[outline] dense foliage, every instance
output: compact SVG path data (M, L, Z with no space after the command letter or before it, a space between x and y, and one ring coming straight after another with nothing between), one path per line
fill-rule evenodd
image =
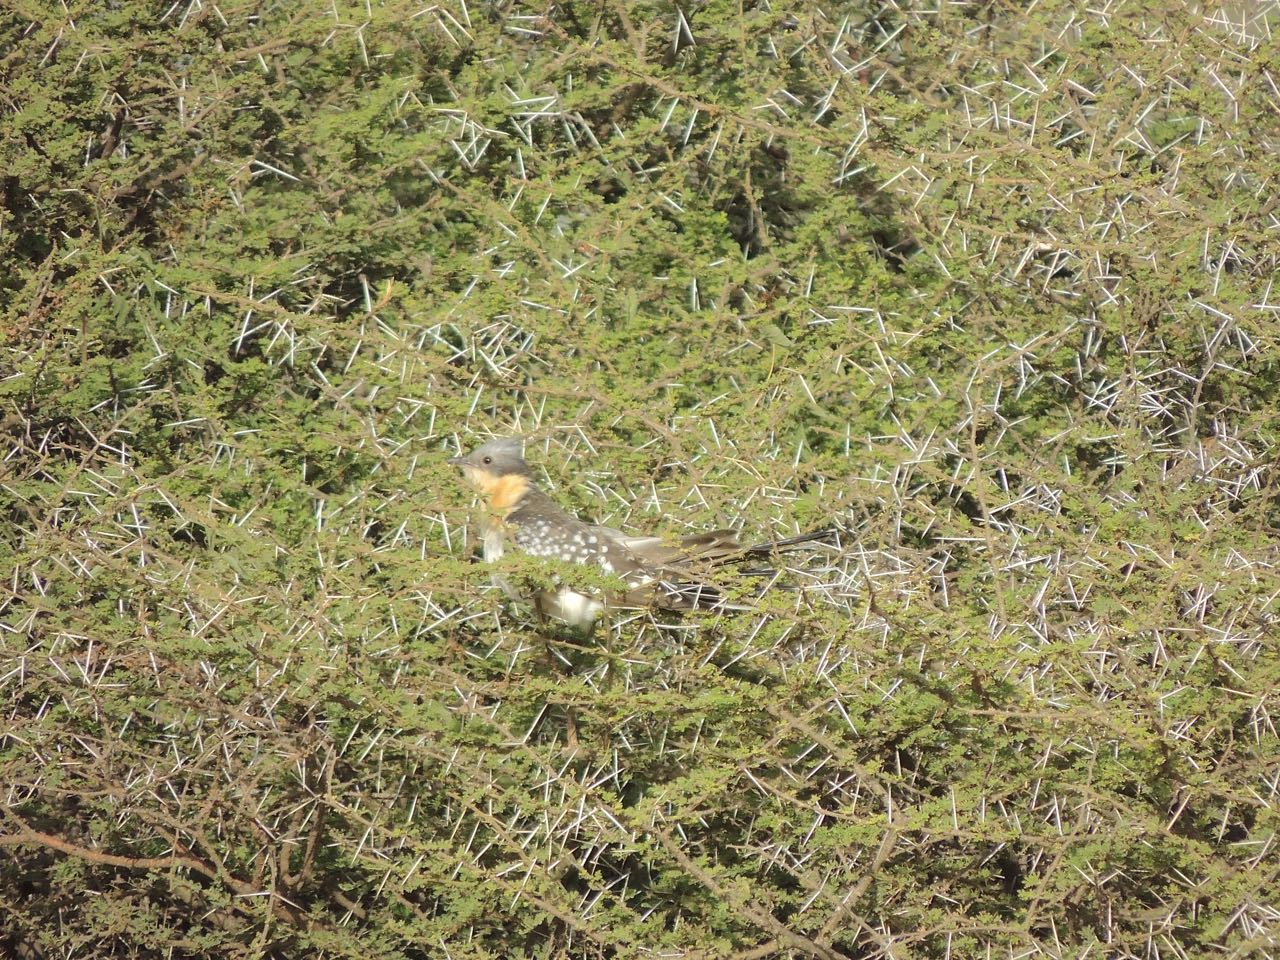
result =
M964 3L566 2L16 0L0 9L0 574L0 954L17 957L818 957L1233 957L1272 951L1280 934L1277 607L1277 258L1280 74L1275 3ZM473 555L473 502L443 458L487 435L520 431L559 501L590 518L671 535L735 524L756 538L835 526L842 546L814 553L752 611L618 618L588 639L555 631L495 590ZM573 574L526 562L510 574L534 581Z

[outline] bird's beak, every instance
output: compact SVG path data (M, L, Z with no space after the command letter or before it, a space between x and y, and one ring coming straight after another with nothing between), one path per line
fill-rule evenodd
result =
M465 461L465 457L459 456L447 458L446 463L454 465L462 465Z

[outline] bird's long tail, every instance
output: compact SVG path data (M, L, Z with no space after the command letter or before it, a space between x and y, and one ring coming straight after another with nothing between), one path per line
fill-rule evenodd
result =
M826 542L839 547L839 530L825 529L786 538L763 542L746 547L722 537L717 538L719 532L686 541L685 547L703 548L706 552L701 559L716 568L750 559L768 559L815 542ZM750 609L750 607L731 603L720 589L708 582L664 578L654 584L660 605L675 609ZM739 566L733 570L736 575L767 580L756 590L757 596L775 588L787 588L795 586L780 582L780 578L786 571L785 567L777 566L747 568Z
M767 556L792 549L807 544L823 541L839 547L839 531L833 528L828 528L791 537L764 542L743 548L740 556L747 557Z

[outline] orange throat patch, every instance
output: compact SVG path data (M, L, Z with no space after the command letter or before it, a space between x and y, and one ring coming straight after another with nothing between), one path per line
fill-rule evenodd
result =
M484 496L493 512L504 519L519 503L530 487L530 479L518 474L496 475L490 472L473 467L463 467L464 476L471 485Z

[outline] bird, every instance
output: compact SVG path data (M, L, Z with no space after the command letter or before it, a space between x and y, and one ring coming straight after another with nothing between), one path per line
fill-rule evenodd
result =
M685 537L674 544L656 536L634 536L613 527L586 522L570 514L537 486L525 457L522 437L496 437L463 456L448 457L447 462L460 468L466 481L484 498L491 516L482 531L482 557L487 564L498 561L511 545L524 554L593 566L624 581L627 591L621 598L608 598L564 585L538 591L533 599L538 613L589 634L607 606L636 607L650 605L664 610L727 609L732 606L706 575L717 566L736 561L771 557L779 552L832 536L834 531L825 530L743 547L734 531L722 529ZM777 575L774 569L741 571L754 576ZM501 584L508 595L517 596L507 584Z

